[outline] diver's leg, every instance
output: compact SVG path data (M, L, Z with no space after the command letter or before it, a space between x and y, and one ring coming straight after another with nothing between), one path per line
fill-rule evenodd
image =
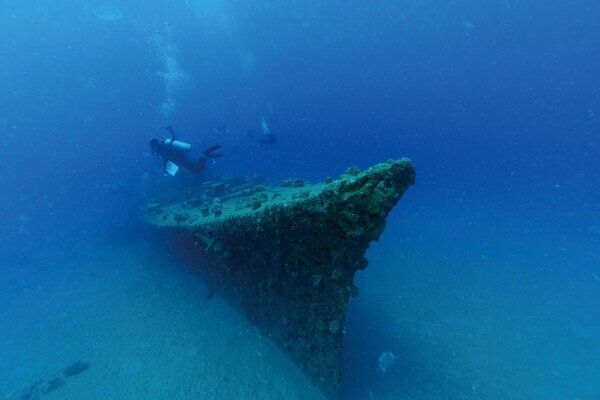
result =
M207 159L203 156L201 156L196 163L195 168L195 172L199 172L203 170L205 166L206 162Z

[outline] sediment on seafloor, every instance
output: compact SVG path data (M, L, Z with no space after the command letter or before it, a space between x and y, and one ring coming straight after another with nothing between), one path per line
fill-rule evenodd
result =
M162 230L171 237L175 250L200 269L215 290L229 299L268 337L273 340L329 398L338 398L340 378L340 360L345 317L349 296L358 296L358 289L353 283L355 271L368 267L364 255L371 242L378 239L385 227L387 217L407 188L414 183L415 171L409 159L400 159L378 164L362 172L356 168L351 168L337 180L328 179L326 183L310 184L302 180L289 180L277 187L265 187L258 178L239 178L207 183L195 189L152 202L141 209L141 218L148 224Z

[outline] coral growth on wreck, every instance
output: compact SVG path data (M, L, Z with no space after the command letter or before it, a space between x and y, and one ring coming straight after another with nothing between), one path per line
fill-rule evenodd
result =
M375 165L364 172L353 166L337 180L328 179L326 183L311 184L303 180L289 180L279 187L265 187L259 179L236 179L206 184L198 189L149 204L140 211L143 220L171 235L178 251L203 270L210 283L240 308L263 333L274 341L325 394L332 398L337 398L340 378L340 360L348 296L358 296L359 290L353 283L355 271L366 268L365 253L371 242L378 239L385 227L387 216L407 188L414 183L415 171L408 158Z

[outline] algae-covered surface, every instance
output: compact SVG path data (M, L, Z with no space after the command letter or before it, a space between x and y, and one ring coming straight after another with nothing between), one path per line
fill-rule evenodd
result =
M352 167L338 179L313 185L301 180L290 180L277 187L266 187L256 179L243 179L209 182L197 189L152 202L141 210L142 220L169 234L179 254L203 271L211 285L241 309L249 320L278 345L314 383L329 397L336 398L339 391L342 342L348 298L360 294L353 282L355 272L368 266L364 255L371 242L378 239L385 227L387 217L407 188L414 183L415 171L409 159L401 159L376 165L362 172Z

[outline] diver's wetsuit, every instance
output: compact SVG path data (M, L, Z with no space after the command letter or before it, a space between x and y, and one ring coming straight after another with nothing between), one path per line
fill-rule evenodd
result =
M270 132L269 132L265 134L259 139L259 147L268 149L271 145L272 146L278 147L278 142L276 137Z
M170 142L163 140L153 139L150 143L151 152L158 158L159 162L162 166L164 168L169 161L180 167L198 173L204 169L206 162L209 158L218 158L222 156L221 154L216 154L213 152L222 147L219 145L214 145L210 147L198 156L194 156L190 148L184 149L175 146Z

